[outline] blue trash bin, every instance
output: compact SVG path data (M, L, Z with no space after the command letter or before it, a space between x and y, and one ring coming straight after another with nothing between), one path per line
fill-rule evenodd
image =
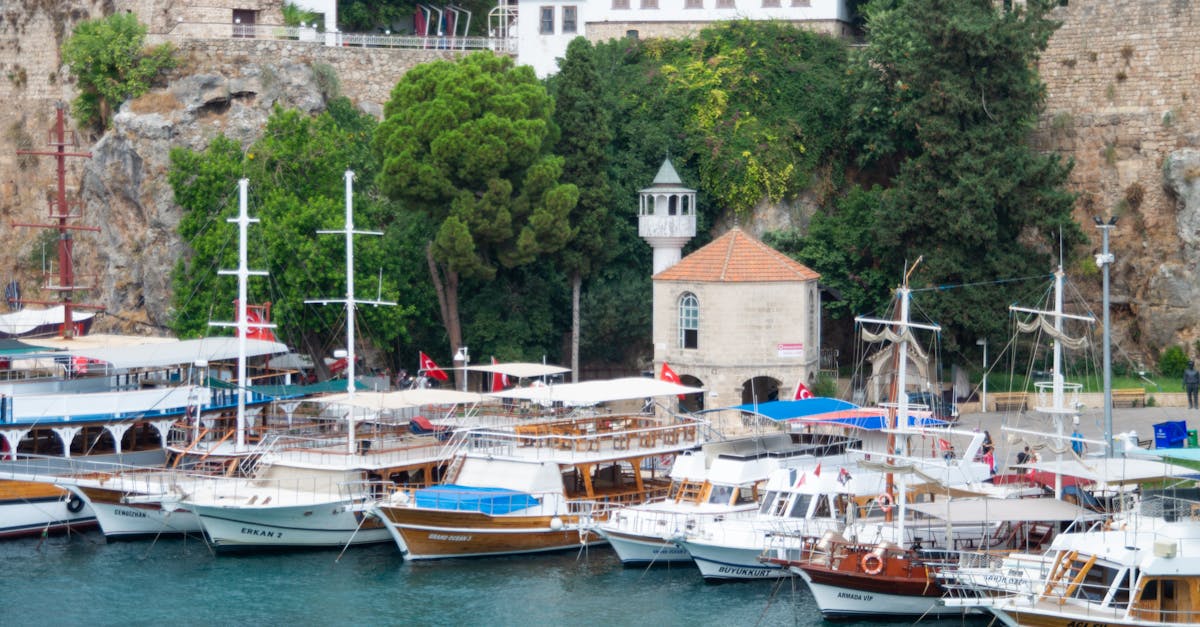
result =
M1169 422L1158 423L1154 425L1155 440L1155 448L1182 448L1185 444L1187 437L1187 430L1186 421L1167 421Z

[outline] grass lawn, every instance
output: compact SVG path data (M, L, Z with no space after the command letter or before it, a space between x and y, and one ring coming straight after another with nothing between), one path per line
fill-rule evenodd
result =
M1149 393L1160 393L1183 392L1182 380L1177 379L1153 379L1154 383L1150 383L1144 379L1134 376L1114 376L1112 378L1112 389L1143 388ZM1027 377L1020 376L996 375L988 376L988 384L987 388L989 392L1022 391L1032 391L1034 387L1033 383L1028 382ZM1103 381L1098 377L1080 381L1067 379L1069 383L1081 383L1083 387L1082 392L1103 392ZM972 385L979 385L977 379Z

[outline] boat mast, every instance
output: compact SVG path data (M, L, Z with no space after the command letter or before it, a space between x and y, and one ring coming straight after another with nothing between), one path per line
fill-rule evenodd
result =
M69 340L75 337L73 314L75 308L84 308L104 311L103 306L74 303L73 292L91 287L76 285L73 269L73 238L71 232L75 230L99 232L100 228L69 224L69 220L81 218L81 214L73 214L66 197L66 157L82 157L91 158L91 152L65 152L67 145L77 146L77 140L73 130L68 141L65 125L65 104L61 100L57 104L56 124L48 143L56 150L50 151L18 150L17 155L55 156L57 177L56 191L48 216L54 224L14 223L14 227L26 227L56 229L59 233L57 249L58 263L58 280L57 285L47 276L43 289L60 292L60 301L39 301L22 299L18 302L48 305L61 304L65 310L61 331L63 339Z
M348 453L355 454L355 424L353 402L355 387L356 366L354 321L357 304L384 305L395 306L395 302L376 300L359 300L354 297L354 269L353 235L384 235L378 231L360 231L354 229L352 200L354 172L350 170L345 170L345 211L344 228L340 230L318 230L322 234L343 234L345 239L346 261L346 295L344 299L317 299L304 301L313 304L324 304L339 303L345 305L347 321L347 392L351 407L348 419L348 435L347 439Z
M896 432L906 433L910 426L909 406L906 388L908 349L908 342L914 328L940 332L940 326L911 322L910 317L911 290L909 286L909 278L923 259L922 255L905 273L902 284L897 288L896 293L899 303L897 320L887 320L863 317L856 317L856 324L872 323L895 327L895 331L880 339L890 339L893 343L893 350L898 359L894 388L893 420L891 426L893 430L888 439L889 455L907 456L907 440L901 437L899 448L897 448ZM906 506L906 482L900 481L896 501L898 508L898 538L904 539ZM894 476L890 471L887 475L887 493L891 494L894 489ZM893 463L893 458L889 457L888 464Z
M235 316L236 322L210 322L209 326L226 327L233 327L237 328L238 346L237 379L237 412L235 450L241 452L245 450L246 438L246 418L245 411L247 380L246 364L247 356L247 337L249 329L274 328L274 324L261 322L250 323L247 319L248 280L249 276L267 276L268 272L248 269L248 226L252 223L258 223L259 220L248 215L248 179L239 179L239 213L237 217L227 219L227 223L236 223L239 228L239 262L237 270L219 270L218 275L233 275L238 277L238 298Z
M1064 319L1074 319L1094 323L1095 319L1091 316L1081 316L1064 313L1064 293L1065 273L1060 263L1054 274L1055 279L1054 310L1047 311L1011 306L1009 311L1035 314L1037 317L1053 316L1052 331L1035 324L1024 330L1040 328L1049 332L1053 339L1053 371L1051 377L1051 404L1047 406L1041 403L1036 407L1037 411L1050 415L1055 424L1056 450L1056 463L1059 471L1055 473L1055 499L1062 499L1062 475L1063 453L1065 449L1063 417L1068 413L1074 413L1077 408L1066 406L1066 385L1062 369L1062 356L1063 342L1069 340L1063 330ZM1038 400L1043 398L1043 393L1039 389ZM1044 389L1044 384L1036 383L1037 387ZM1078 384L1071 384L1078 391Z

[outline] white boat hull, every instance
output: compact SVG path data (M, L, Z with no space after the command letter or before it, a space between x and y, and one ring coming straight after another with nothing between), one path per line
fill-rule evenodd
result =
M140 504L115 504L93 503L92 508L106 539L129 539L148 536L171 535L199 535L204 531L199 519L193 512L186 510L164 511L161 505L156 503Z
M365 517L346 500L274 507L228 507L185 503L181 505L196 512L214 550L226 552L284 549L323 548L339 548L352 544L364 544L390 542L391 538L386 528L373 517Z
M763 551L757 548L731 547L714 545L685 540L680 543L700 570L703 577L710 580L751 580L772 579L789 576L788 571L779 565L762 563L759 559Z
M85 530L96 526L96 518L92 510L79 500L60 497L38 498L18 498L0 500L0 537L13 537L46 533L53 533L70 530ZM70 511L77 507L81 508L77 511Z
M630 565L660 565L670 564L675 565L692 564L692 558L685 549L667 540L659 538L629 534L612 530L607 530L602 527L598 531L610 544L623 564Z

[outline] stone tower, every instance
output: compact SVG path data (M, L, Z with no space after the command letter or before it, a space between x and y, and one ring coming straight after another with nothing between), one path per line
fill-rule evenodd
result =
M653 247L653 274L658 274L680 261L682 248L696 234L695 190L683 187L681 179L668 158L664 161L651 186L639 191L639 235Z

